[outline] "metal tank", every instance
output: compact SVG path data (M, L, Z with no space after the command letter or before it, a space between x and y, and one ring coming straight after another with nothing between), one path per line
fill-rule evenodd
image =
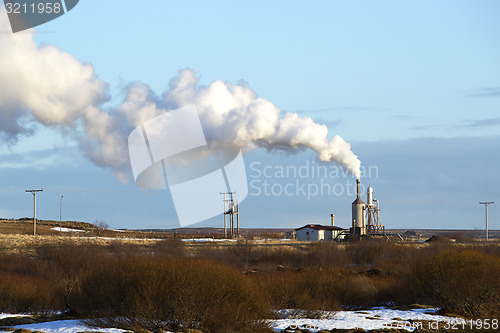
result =
M362 235L366 234L365 219L365 207L366 207L365 203L361 200L360 195L360 181L361 180L357 179L357 196L356 200L352 204L352 233Z
M367 190L367 203L365 203L369 206L373 206L373 189L370 184Z

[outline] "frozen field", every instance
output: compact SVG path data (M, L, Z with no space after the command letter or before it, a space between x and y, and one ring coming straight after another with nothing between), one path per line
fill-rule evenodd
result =
M367 330L390 328L404 329L412 331L418 328L418 322L421 322L421 328L425 329L429 329L429 323L437 325L437 322L460 323L464 322L462 318L447 317L433 314L440 309L434 308L406 310L394 310L387 308L374 308L369 310L353 311L323 312L322 315L323 319L310 319L304 318L290 319L289 314L295 311L289 310L282 310L282 316L287 319L281 319L270 321L272 328L278 332L287 328L298 329L307 329L313 332L317 332L321 330L344 329L348 329L361 328Z
M344 329L362 328L366 330L389 328L401 328L411 331L415 330L418 326L418 322L422 322L422 328L429 329L428 325L439 322L458 323L462 323L464 319L458 318L441 316L434 314L438 309L393 310L386 308L374 308L369 310L355 311L321 312L323 319L291 318L297 315L297 311L291 310L280 310L280 316L284 319L270 320L269 322L272 327L277 333L288 328L295 329L307 329L313 332L317 332L321 330ZM17 329L21 328L33 331L40 331L48 333L59 333L96 332L122 333L124 330L113 328L95 328L89 327L79 320L60 320L50 322L13 326ZM17 316L26 316L17 314L0 314L0 319Z

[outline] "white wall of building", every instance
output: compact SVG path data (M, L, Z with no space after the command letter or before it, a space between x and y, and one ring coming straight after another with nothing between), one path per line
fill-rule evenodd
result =
M324 234L323 230L318 230L308 227L307 227L296 231L297 239L299 241L317 241L323 239L324 239Z
M298 241L311 241L328 240L332 240L336 238L337 236L342 230L317 230L313 228L309 227L304 227L306 228L300 228L302 229L296 231L296 237Z

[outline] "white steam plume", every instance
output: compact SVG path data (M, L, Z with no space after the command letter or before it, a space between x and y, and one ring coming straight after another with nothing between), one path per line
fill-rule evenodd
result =
M22 136L32 134L31 123L37 123L57 129L77 139L85 155L101 167L112 167L117 176L123 177L127 168L128 159L126 142L123 138L128 128L120 126L120 121L112 113L103 111L100 107L108 98L108 84L98 79L91 64L83 64L68 53L64 52L53 46L37 46L30 33L7 34L0 34L0 48L2 55L0 59L0 138L12 145ZM0 5L0 31L10 31L5 8Z
M288 151L299 149L313 149L322 161L333 161L352 173L356 178L360 178L360 162L347 143L338 135L328 140L328 127L315 123L310 117L300 117L294 113L283 113L269 101L259 96L245 84L233 84L217 80L206 86L199 86L194 70L186 69L170 81L169 90L158 96L145 84L138 82L130 84L126 89L126 100L118 109L105 110L102 104L108 100L108 84L98 79L91 64L83 64L70 55L53 46L38 47L30 34L0 34L0 47L2 54L0 61L0 136L14 144L19 136L31 134L29 124L34 122L59 129L65 133L70 133L79 143L83 153L97 165L111 168L117 176L123 180L130 176L127 139L131 131L145 121L170 110L192 104L196 104L210 148L218 151L236 147L248 151L258 147ZM4 9L0 7L0 30L8 31L9 27Z
M315 151L321 161L333 161L351 172L356 178L360 178L360 162L356 155L350 150L350 145L337 135L330 140L328 136L328 128L324 125L317 124L310 117L300 117L295 113L284 113L269 101L263 98L259 98L256 93L244 84L233 84L219 80L213 82L205 87L199 87L194 70L184 69L178 77L171 80L169 90L163 94L161 103L170 108L175 108L195 104L200 115L207 139L213 149L223 149L228 146L236 146L244 150L249 150L258 147L288 151L299 149L310 149Z

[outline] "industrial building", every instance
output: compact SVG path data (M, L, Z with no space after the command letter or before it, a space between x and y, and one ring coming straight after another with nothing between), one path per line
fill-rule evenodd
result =
M296 230L296 236L298 241L311 241L330 240L334 240L341 233L345 231L345 229L335 226L326 226L320 225L310 224L297 229Z
M366 205L361 199L360 182L357 178L357 197L352 204L352 226L350 229L350 240L355 240L364 235L368 235L385 234L385 226L380 224L379 217L380 206L378 200L373 198L373 189L370 185L367 190L367 201Z
M360 190L360 180L357 178L356 185L357 189L356 193L357 197L352 204L352 226L347 230L334 225L334 214L331 214L331 225L327 226L314 224L310 224L296 229L296 236L298 241L308 241L331 240L339 241L343 240L354 241L359 240L361 236L368 235L382 235L387 236L385 233L385 226L380 224L379 217L380 206L378 200L373 198L373 189L370 185L367 190L367 202L362 202Z

